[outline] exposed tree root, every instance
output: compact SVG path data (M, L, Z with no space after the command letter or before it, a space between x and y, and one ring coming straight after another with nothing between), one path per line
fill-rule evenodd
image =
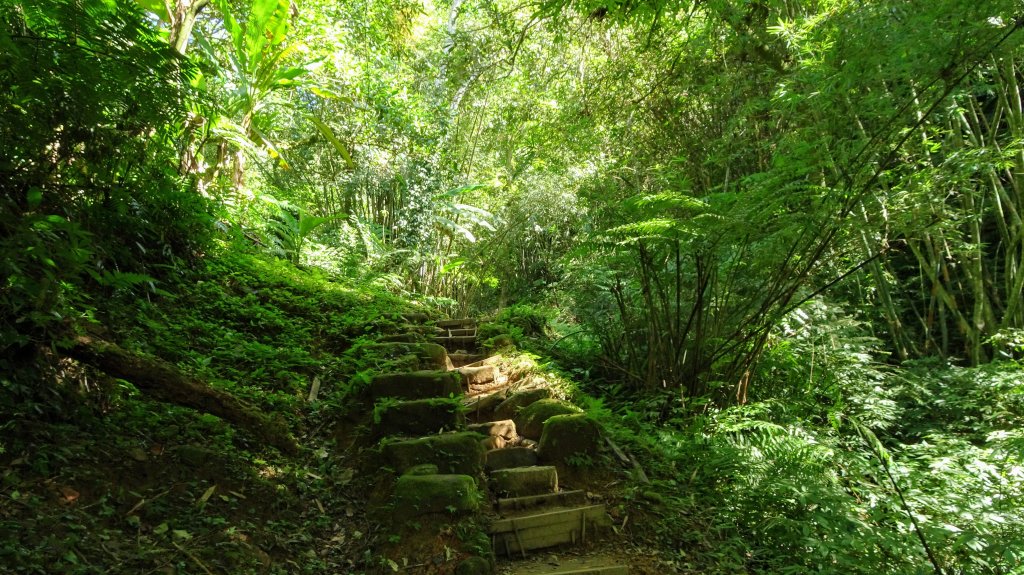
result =
M68 352L71 357L95 367L114 377L129 381L146 394L160 401L191 408L217 416L232 424L244 429L263 441L286 453L293 454L298 451L298 445L283 424L255 410L230 394L214 389L204 382L187 376L172 365L159 359L143 357L129 352L110 342L84 335L76 338L73 346Z

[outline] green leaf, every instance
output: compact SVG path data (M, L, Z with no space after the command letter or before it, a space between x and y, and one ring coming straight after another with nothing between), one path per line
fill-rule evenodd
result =
M309 116L308 119L317 129L332 145L339 153L345 161L347 169L352 170L356 167L349 152L347 147L338 139L328 125L314 116Z
M167 22L170 20L167 10L167 5L161 0L136 0L136 3L144 10L157 15L162 21Z
M38 208L41 203L42 199L42 190L36 187L33 187L28 190L27 195L27 203L30 210Z

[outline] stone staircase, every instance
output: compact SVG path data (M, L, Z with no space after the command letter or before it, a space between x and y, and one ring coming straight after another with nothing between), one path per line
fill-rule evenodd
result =
M374 434L382 439L381 452L386 464L399 474L392 497L394 522L421 522L432 516L448 520L477 513L490 517L491 558L468 557L453 571L458 575L492 575L494 558L502 557L501 572L522 575L625 575L628 568L602 556L585 556L555 564L529 562L538 551L559 546L582 546L607 534L612 523L604 505L589 499L587 492L560 485L559 472L578 459L596 456L601 434L596 423L573 406L552 398L549 390L508 380L499 370L500 358L481 355L475 319L438 321L433 340L448 352L443 370L437 353L420 350L419 355L431 358L432 369L378 375L371 380L370 393L375 402Z
M437 322L436 334L434 338L435 342L445 347L452 356L452 362L467 360L465 364L481 359L470 352L478 350L477 333L477 320L470 318L464 319L450 319Z

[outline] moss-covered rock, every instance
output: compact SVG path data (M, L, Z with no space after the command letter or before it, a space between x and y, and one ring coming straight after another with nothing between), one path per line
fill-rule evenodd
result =
M515 347L515 340L511 335L505 334L500 334L486 340L485 347L490 350L497 350Z
M385 443L382 448L385 458L394 469L401 473L417 465L428 463L435 464L441 473L460 474L476 476L482 472L485 451L480 442L485 437L479 434L468 432L460 432L427 437L405 441L394 441Z
M542 461L560 464L567 464L573 458L582 458L595 456L599 450L601 438L600 428L596 421L585 414L556 415L549 418L543 425L543 430L538 448L538 455Z
M510 468L492 471L490 476L493 490L501 495L515 497L538 495L557 492L558 488L558 476L555 466L533 466Z
M387 364L393 369L424 370L443 370L447 368L448 361L447 352L443 346L432 343L382 342L363 345L353 351L359 358L365 360L371 360L376 364Z
M493 569L490 561L482 557L475 556L466 559L461 562L456 569L455 575L492 575Z
M421 324L425 323L429 321L429 317L426 313L418 312L405 312L402 316L407 322L415 324Z
M481 497L473 477L455 474L456 475L404 475L399 478L395 488L393 513L396 520L402 521L429 514L438 513L458 514L475 512L478 508Z
M465 425L465 419L460 402L450 398L432 398L427 399L393 402L386 401L378 406L376 412L376 430L379 435L421 435L462 429Z
M544 423L553 416L579 413L579 409L567 403L553 399L542 399L531 404L524 408L513 418L518 432L521 436L538 441L542 435Z
M551 392L546 388L538 388L513 394L499 404L494 410L494 418L500 420L514 418L520 410L531 404L543 399L547 399L551 397Z
M443 371L417 371L413 372L384 374L373 377L370 388L372 397L376 399L386 397L409 399L443 398L462 394L461 376L457 372Z

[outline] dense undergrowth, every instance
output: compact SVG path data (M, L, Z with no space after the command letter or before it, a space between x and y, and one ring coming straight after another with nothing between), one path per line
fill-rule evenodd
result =
M701 398L687 398L674 389L645 393L587 377L595 362L596 344L567 338L555 350L560 366L584 381L582 389L590 394L591 409L617 441L636 457L645 477L634 471L625 495L627 506L639 515L630 528L638 538L656 541L669 563L685 573L1022 573L1024 475L1024 369L1018 362L1006 361L975 368L958 367L935 360L889 364L878 341L863 334L863 326L821 303L807 307L778 333L747 389L728 388L749 396L727 408ZM572 326L556 325L555 333L576 334ZM539 349L551 350L551 339L533 341Z
M140 573L147 572L318 573L330 569L356 573L356 564L374 564L368 552L374 526L366 518L361 483L374 483L377 478L356 476L356 456L335 446L334 421L342 410L352 376L361 365L345 352L362 337L392 330L412 305L370 286L341 285L316 270L299 270L289 263L245 251L241 245L227 243L215 248L193 269L160 286L160 296L121 292L96 311L109 337L135 352L168 360L183 371L242 398L257 409L285 419L305 448L299 457L288 458L212 416L150 400L128 383L45 353L41 359L62 383L60 389L28 389L11 373L2 377L3 438L0 442L0 561L11 573ZM321 383L317 400L307 401L314 379Z
M61 362L66 387L58 395L23 395L6 379L2 501L3 559L17 573L137 572L158 569L193 572L201 566L233 572L312 573L327 569L362 573L382 561L368 550L387 535L366 513L366 498L379 478L362 475L358 452L336 444L334 423L353 416L352 388L362 385L361 371L382 367L353 351L379 334L398 331L412 305L375 287L337 283L324 274L243 250L229 242L149 299L122 292L98 314L113 338L134 351L163 358L285 420L307 448L299 458L285 458L214 417L150 401L128 383ZM480 330L484 337L506 337L538 355L523 358L598 418L612 438L639 462L629 481L617 488L631 541L658 549L666 563L685 573L933 573L937 562L944 573L1018 573L1020 562L1024 460L1022 367L1012 360L971 369L930 361L887 364L876 340L861 334L861 326L822 304L812 307L779 330L740 404L726 408L670 390L641 392L597 378L593 367L598 349L577 327L559 323L556 310L523 304L506 308ZM322 383L317 401L306 401L314 378Z

